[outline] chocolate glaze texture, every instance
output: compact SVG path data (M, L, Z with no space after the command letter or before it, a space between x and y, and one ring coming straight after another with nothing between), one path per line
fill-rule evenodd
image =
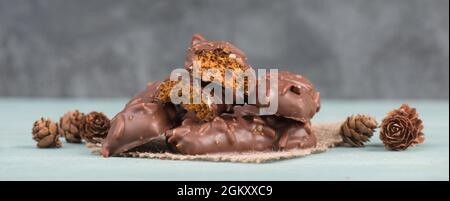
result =
M155 82L151 82L147 83L146 89L140 92L128 101L128 103L124 106L127 107L134 104L141 103L147 103L156 102L158 101L156 96L160 85L163 82L157 81L153 81Z
M278 137L278 139L276 143L276 147L280 150L284 150L297 148L302 149L315 147L317 143L316 138L311 128L310 122L304 123L289 119L281 117L273 116L268 116L264 118L268 125L275 129Z
M224 41L210 41L205 39L202 35L198 34L194 34L192 38L191 45L187 50L187 54L185 62L185 68L189 70L192 69L193 64L194 62L196 52L197 53L200 51L208 51L217 49L221 49L235 55L237 60L239 63L247 68L251 68L250 67L247 63L247 58L244 52L232 44L228 42Z
M102 145L102 155L106 157L127 151L144 144L163 133L173 125L176 111L174 105L154 102L155 87L157 87L157 83L153 83L148 86L146 90L140 93L131 100L122 111L117 114L111 121L111 127Z
M267 83L268 93L268 98L270 101L270 97L278 96L278 109L276 115L288 118L305 123L309 121L320 109L320 93L316 91L314 87L310 81L304 77L300 75L294 74L286 71L282 71L278 73L278 94L274 94L273 95L274 91L270 90ZM259 107L265 107L267 106L257 103L256 105Z
M182 154L187 154L192 155L212 153L225 152L263 151L273 150L274 142L276 139L275 131L266 125L264 121L257 117L250 119L238 118L230 116L222 116L220 117L215 117L212 121L206 122L199 122L189 118L184 120L181 126L167 131L166 134L168 144L173 147L173 149Z

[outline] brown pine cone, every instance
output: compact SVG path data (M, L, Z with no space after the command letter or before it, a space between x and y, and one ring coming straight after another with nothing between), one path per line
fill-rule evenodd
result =
M343 138L343 142L355 147L363 147L365 142L369 141L369 140L373 135L374 129L377 128L377 123L374 117L359 114L357 115L348 117L341 127L341 134Z
M61 143L59 139L58 124L53 122L49 118L47 119L42 118L38 120L33 124L32 132L33 138L33 139L38 142L37 145L38 148L57 148L61 147Z
M93 143L98 143L107 136L110 126L110 122L109 118L102 113L96 112L94 111L85 116L84 121L84 128L81 133L81 136L85 141Z
M65 114L64 115L64 116L60 118L60 125L59 123L60 128L60 132L65 138L67 142L72 143L81 143L81 137L80 135L83 128L83 122L84 114L78 111L79 110L73 110L75 111L70 111Z
M415 109L406 104L402 104L399 109L394 110L388 113L381 123L380 138L383 142L386 148L393 150L406 150L409 146L422 143L424 142L425 138L424 134L422 133L423 127L422 121L419 117Z

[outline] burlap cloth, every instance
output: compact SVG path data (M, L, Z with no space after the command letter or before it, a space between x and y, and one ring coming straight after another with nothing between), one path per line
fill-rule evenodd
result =
M198 155L185 155L168 152L165 145L165 141L163 137L155 139L153 142L149 143L150 147L147 147L153 151L151 152L144 152L135 150L117 155L120 157L127 157L144 158L159 159L182 160L193 160L216 161L232 162L251 163L262 163L275 161L292 158L301 157L316 153L321 153L338 144L342 143L342 138L340 132L340 127L342 123L314 124L311 126L317 138L317 144L315 148L301 149L295 149L283 151L253 152L229 153L221 153ZM101 144L86 143L86 146L95 154L100 155L101 149Z

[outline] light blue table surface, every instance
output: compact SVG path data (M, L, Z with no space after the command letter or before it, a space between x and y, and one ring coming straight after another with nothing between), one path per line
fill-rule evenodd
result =
M340 147L331 149L324 153L311 155L306 157L286 160L263 164L249 164L222 162L188 161L180 161L149 159L123 158L104 158L91 154L89 150L82 145L64 143L62 149L37 149L34 142L31 138L31 130L33 122L42 116L56 120L68 110L77 109L86 112L94 110L101 111L110 116L121 110L127 99L97 99L93 100L77 99L38 99L0 98L0 180L449 180L449 101L395 101L373 100L354 101L348 100L337 100L322 101L323 106L319 114L314 118L312 122L328 122L340 120L351 114L362 113L374 115L379 122L390 109L397 108L403 102L407 102L416 107L424 122L426 139L425 144L400 152L386 151L378 138L378 132L372 139L365 148L350 148Z

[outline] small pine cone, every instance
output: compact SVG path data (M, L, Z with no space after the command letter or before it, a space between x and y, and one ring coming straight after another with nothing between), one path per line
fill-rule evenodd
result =
M81 133L81 136L85 141L93 143L100 143L102 139L103 139L107 136L110 126L110 122L109 118L102 113L96 112L94 111L85 116L84 121L84 127Z
M37 145L38 148L57 148L61 147L61 143L59 139L58 124L53 122L50 118L46 119L42 118L38 120L33 124L32 132L33 138L33 139L38 142Z
M406 104L402 104L399 109L394 110L389 112L383 120L381 124L380 139L384 142L385 147L391 150L404 150L413 145L423 143L425 139L425 137L422 131L423 129L423 124L417 113L415 108L413 108Z
M341 134L343 138L343 142L355 147L363 147L365 142L369 141L373 134L375 128L377 128L377 123L374 117L363 115L357 114L359 115L348 117L341 127Z
M79 110L73 110L75 111L70 111L65 114L64 115L64 116L60 118L60 125L59 123L61 133L65 138L67 142L72 143L81 143L81 137L80 135L83 128L83 122L84 114L78 111Z

